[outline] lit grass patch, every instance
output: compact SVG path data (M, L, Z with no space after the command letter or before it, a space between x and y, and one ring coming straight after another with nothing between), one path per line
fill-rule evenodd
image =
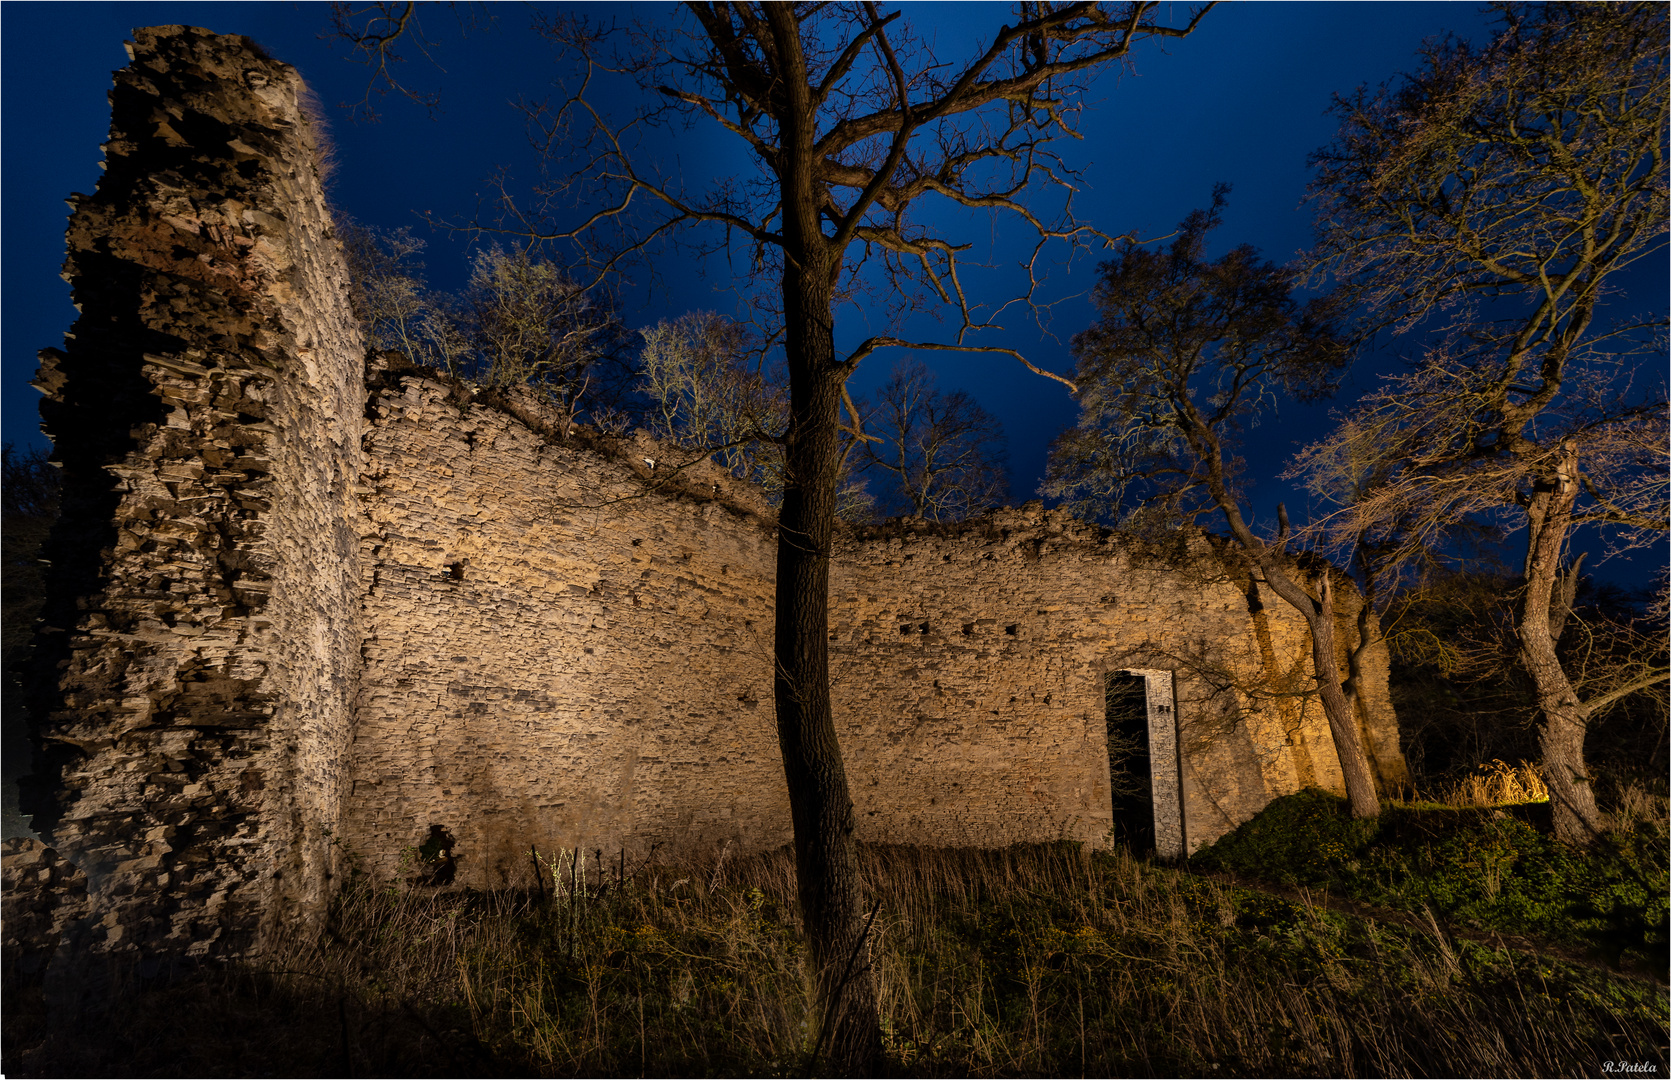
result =
M1591 952L1613 964L1626 959L1664 971L1667 936L1667 858L1665 830L1650 826L1608 834L1584 851L1558 843L1548 833L1548 803L1487 807L1462 807L1431 804L1391 805L1375 820L1351 819L1344 800L1311 788L1271 803L1260 815L1192 858L1191 866L1284 886L1327 890L1329 895L1417 914L1430 910L1460 928L1533 938Z

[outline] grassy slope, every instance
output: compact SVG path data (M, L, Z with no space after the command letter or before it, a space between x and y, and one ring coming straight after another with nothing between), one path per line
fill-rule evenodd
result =
M1442 933L1354 917L1115 855L1090 857L1069 846L986 852L869 850L866 874L878 908L870 960L879 985L892 1070L904 1075L1528 1075L1594 1073L1603 1061L1648 1061L1666 1075L1664 989L1585 967L1452 939ZM94 1025L59 1015L61 1036L43 1042L46 998L25 980L8 980L6 1074L86 1074L807 1075L817 1028L792 897L792 859L783 852L750 860L648 867L624 883L594 874L581 896L554 889L516 897L357 886L338 902L329 933L259 965L200 971L136 986Z

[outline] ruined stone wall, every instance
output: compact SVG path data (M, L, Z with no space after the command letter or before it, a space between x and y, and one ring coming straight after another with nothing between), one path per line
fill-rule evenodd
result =
M77 930L91 949L230 954L251 948L262 925L275 930L328 896L325 830L335 827L359 651L356 478L363 399L363 348L346 300L346 277L317 177L317 141L298 103L303 87L294 69L266 59L249 41L176 26L136 31L131 65L116 74L104 175L93 196L75 196L65 271L81 313L62 349L42 352L42 416L65 475L64 513L48 548L54 559L32 698L42 747L28 809L60 854L83 870L98 917Z
M462 884L521 881L557 849L771 848L791 838L771 694L775 525L758 491L654 443L570 430L529 392L489 393L381 358L368 376L295 73L239 39L166 26L137 33L132 66L117 75L106 175L93 197L78 197L66 270L82 312L63 350L42 353L43 416L67 481L31 702L43 748L29 810L55 851L7 880L85 883L74 903L17 907L90 948L234 955L319 910L345 855L384 877L437 826L454 838ZM832 690L863 841L986 846L1070 838L1103 845L1112 823L1103 679L1111 672L1144 672L1152 736L1177 780L1166 844L1190 851L1302 785L1342 786L1311 683L1304 623L1204 536L1179 551L1154 551L1031 504L950 528L901 525L843 534L832 575ZM1401 771L1381 659L1366 673L1365 726L1385 777Z
M598 450L557 437L558 423L527 398L517 407L477 402L468 389L419 375L392 376L371 401L364 488L371 529L362 552L367 640L353 755L353 792L343 838L368 868L386 874L437 825L455 838L462 881L485 885L516 879L534 866L530 849L720 845L769 848L790 838L771 701L773 532L759 495L703 462L660 490L678 455L649 443ZM1193 850L1250 817L1274 797L1313 784L1340 790L1342 779L1320 707L1309 698L1309 639L1301 619L1201 537L1186 552L1143 552L1116 534L1031 505L949 528L903 525L846 533L832 569L831 664L837 722L864 841L989 846L1067 838L1105 844L1112 824L1103 677L1134 668L1173 674L1181 770L1182 850ZM1384 697L1367 710L1383 728L1390 717Z
M461 880L485 885L516 879L532 866L530 849L737 843L774 846L788 840L789 819L771 699L773 533L758 494L707 463L675 473L669 456L649 442L600 454L541 435L536 407L525 401L532 428L500 408L471 403L469 393L423 377L404 377L371 400L364 485L371 529L362 552L366 645L353 754L353 794L343 840L371 869L386 873L437 824L456 837Z
M1103 843L1111 820L1104 677L1114 671L1169 671L1173 674L1182 786L1184 850L1193 850L1250 817L1272 798L1310 784L1339 789L1343 781L1320 709L1269 684L1264 647L1280 673L1309 673L1309 639L1298 615L1279 603L1254 616L1247 596L1253 584L1202 537L1180 553L1147 552L1116 534L1031 505L992 514L951 531L920 526L885 539L861 533L842 546L832 577L832 671L845 751L852 757L860 816L874 840L984 846L1067 837Z

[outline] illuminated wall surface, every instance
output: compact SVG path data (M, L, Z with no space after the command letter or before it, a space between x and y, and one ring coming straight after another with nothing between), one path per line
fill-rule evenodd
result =
M526 883L536 850L763 849L791 840L771 693L775 527L758 492L706 462L674 471L678 451L565 427L528 393L492 395L363 351L294 73L237 38L167 26L138 32L134 64L118 74L105 178L71 220L68 269L82 313L64 350L43 352L43 415L65 469L65 514L53 541L53 582L32 702L47 750L30 810L67 867L34 850L14 854L65 892L52 922L85 949L234 954L315 915L351 864L386 876L438 824L455 837L459 885ZM1115 816L1110 777L1110 677L1140 679L1149 840L1162 855L1184 855L1252 816L1272 798L1306 786L1343 787L1312 681L1305 624L1204 536L1161 552L1032 504L948 527L901 523L842 533L834 556L829 636L836 720L864 842L988 846L1070 839L1107 847L1135 831ZM1403 778L1383 653L1371 657L1361 721L1384 779Z

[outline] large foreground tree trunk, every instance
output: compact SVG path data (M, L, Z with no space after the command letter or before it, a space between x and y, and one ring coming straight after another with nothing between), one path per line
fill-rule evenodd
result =
M874 988L870 971L854 840L855 816L835 728L829 690L827 645L829 569L840 453L839 414L844 374L836 369L832 348L829 305L812 290L785 291L802 302L788 304L788 354L793 368L790 425L785 455L787 478L779 520L776 593L775 696L780 743L793 820L800 901L822 1014L814 1052L849 1074L867 1072L879 1060L881 1044Z
M1557 610L1557 590L1561 583L1561 558L1578 490L1575 456L1569 452L1548 489L1534 493L1528 511L1530 535L1525 567L1526 588L1520 613L1518 631L1521 659L1533 683L1544 720L1539 735L1546 784L1549 789L1556 837L1564 842L1584 846L1594 841L1605 828L1605 818L1598 808L1583 752L1590 708L1582 704L1559 659L1556 648L1565 616L1565 597Z
M839 410L848 369L834 357L833 294L842 254L823 233L816 170L816 120L798 28L787 5L767 5L777 65L787 99L779 173L783 201L785 351L790 383L790 419L784 450L786 477L778 531L774 690L779 736L793 821L800 903L817 984L820 1017L811 1054L845 1075L867 1075L880 1063L882 1050L878 1012L870 968L854 837L856 820L834 723L828 680L828 617L829 571L841 453Z

